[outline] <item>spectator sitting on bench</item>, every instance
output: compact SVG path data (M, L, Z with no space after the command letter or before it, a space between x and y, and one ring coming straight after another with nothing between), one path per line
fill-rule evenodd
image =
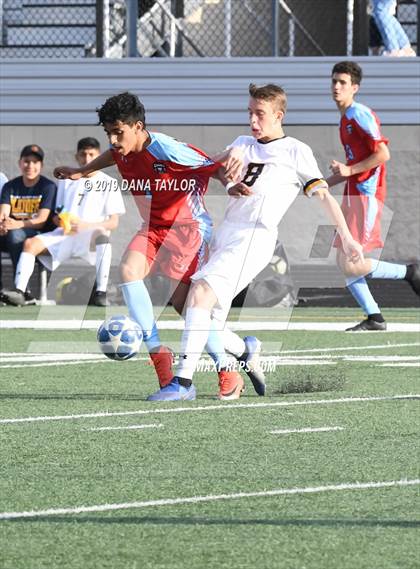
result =
M27 238L40 234L41 231L49 229L47 223L54 206L56 191L56 186L54 182L41 175L44 156L43 150L36 144L24 146L20 154L19 165L22 175L5 183L1 191L0 206L0 251L9 253L15 274L17 265L22 251L24 242ZM26 289L27 282L23 290L24 303L30 296ZM0 271L0 286L2 289L1 276L1 268ZM5 296L2 292L2 301Z
M96 289L92 303L98 306L107 306L106 293L111 263L111 255L110 232L118 227L119 215L126 213L121 193L117 185L117 181L102 172L93 172L86 177L75 180L60 180L58 184L56 204L56 214L52 219L57 227L52 231L26 240L16 271L15 290L5 294L9 303L16 305L24 304L24 290L33 271L36 257L50 270L54 270L63 262L73 257L81 257L92 265L96 265ZM94 137L80 139L77 145L76 160L81 167L100 155L100 144Z

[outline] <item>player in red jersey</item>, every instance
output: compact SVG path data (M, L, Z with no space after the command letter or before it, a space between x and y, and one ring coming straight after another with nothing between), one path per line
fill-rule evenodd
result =
M154 317L150 296L143 281L155 269L170 278L173 285L172 303L178 312L182 312L189 286L189 278L199 267L205 258L211 233L211 219L204 206L203 197L207 189L210 176L216 175L222 164L213 160L200 150L160 133L149 132L146 127L144 106L134 94L123 93L110 98L98 109L99 123L103 125L112 146L97 158L82 168L57 167L54 172L56 177L77 179L91 172L116 164L123 179L123 186L131 191L144 223L127 248L120 267L122 282L121 288L131 316L140 324L144 333L144 339L156 369L161 387L165 386L172 378L172 353L161 344ZM226 152L217 158L225 161L225 175L234 175L241 163L232 153ZM216 357L224 352L220 335L214 332L209 339L208 351ZM216 362L219 368L223 367L223 362Z
M334 66L332 72L332 96L341 115L340 128L340 138L346 154L346 164L334 160L331 164L332 176L326 179L330 187L344 181L346 182L342 205L343 212L352 235L363 247L364 252L368 253L383 247L381 236L381 216L386 194L386 174L385 163L390 157L387 138L382 135L378 118L372 110L354 100L362 79L362 70L356 62L341 62ZM406 279L420 296L420 266L416 264L407 266L368 258L355 263L348 260L342 251L340 238L336 238L335 245L338 249L336 261L347 277L346 283L349 290L366 314L368 318L346 331L367 331L386 330L386 323L364 277L379 278Z

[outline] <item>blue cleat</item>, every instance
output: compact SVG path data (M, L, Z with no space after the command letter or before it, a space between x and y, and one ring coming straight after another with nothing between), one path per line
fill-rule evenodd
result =
M162 388L151 395L146 399L149 401L163 401L196 400L196 390L194 384L187 388L179 384L177 377L174 377L168 385Z
M245 372L251 381L256 392L260 396L264 396L266 388L265 375L260 365L259 359L261 350L261 342L255 336L247 336L243 338L246 348L245 354L237 359L243 366L241 369Z

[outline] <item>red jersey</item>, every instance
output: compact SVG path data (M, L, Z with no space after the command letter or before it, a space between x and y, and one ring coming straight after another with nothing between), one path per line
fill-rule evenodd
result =
M387 144L389 140L381 134L379 120L375 113L367 107L359 103L353 102L342 117L340 123L340 138L346 153L347 164L350 165L360 162L376 151L379 143L383 142ZM353 196L359 193L366 195L374 195L379 200L384 202L386 194L386 183L385 178L386 174L385 163L375 168L363 172L349 178L349 182L346 186L346 192Z
M210 176L219 168L220 164L213 162L204 152L161 133L150 133L151 143L139 153L131 152L127 156L123 156L111 148L111 152L123 180L122 189L128 190L132 193L141 216L150 226L159 227L168 227L193 223L211 225L211 219L204 205L203 197L207 189Z

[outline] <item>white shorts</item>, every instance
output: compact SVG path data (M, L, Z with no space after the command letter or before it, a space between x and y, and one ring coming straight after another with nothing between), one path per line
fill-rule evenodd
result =
M92 251L90 247L93 233L97 230L93 229L86 230L80 233L67 235L64 234L62 228L56 228L55 230L35 236L42 241L46 249L49 251L50 255L40 255L39 259L46 268L50 270L55 270L61 263L74 257L78 257L82 258L92 265L96 263L96 250Z
M215 233L210 245L209 261L191 277L193 281L203 279L210 285L218 299L218 307L227 315L234 297L246 287L271 261L277 241L277 229L270 229L260 226L240 226L224 221Z

